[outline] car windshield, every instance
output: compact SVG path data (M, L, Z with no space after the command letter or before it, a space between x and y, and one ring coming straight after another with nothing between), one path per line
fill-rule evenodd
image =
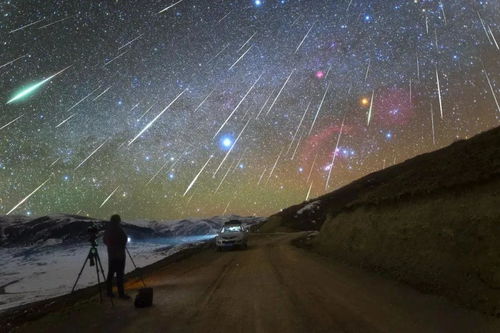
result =
M229 232L241 232L242 230L242 226L240 225L227 225L223 227L221 231L222 233Z

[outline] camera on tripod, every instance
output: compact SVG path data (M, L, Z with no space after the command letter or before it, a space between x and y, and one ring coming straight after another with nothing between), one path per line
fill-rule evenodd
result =
M89 238L89 242L94 246L96 245L97 235L99 231L99 228L94 224L90 225L87 230L88 232Z
M94 267L95 265L97 277L99 290L100 299L102 300L101 283L100 278L100 274L102 274L103 281L107 280L106 279L104 274L104 270L100 259L97 247L97 238L100 228L96 224L92 223L87 230L91 247L90 248L87 256L80 271L74 284L71 292L73 293L84 269L88 260L89 266Z

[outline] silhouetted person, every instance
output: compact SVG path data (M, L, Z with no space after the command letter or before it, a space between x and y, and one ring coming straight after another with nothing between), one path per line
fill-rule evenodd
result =
M127 235L120 226L121 219L119 215L112 215L104 234L103 240L107 247L108 257L108 261L107 290L108 297L114 297L112 290L112 283L115 272L117 279L117 286L119 297L124 299L128 299L131 297L124 293L124 280L123 282L125 265L125 249L127 242Z

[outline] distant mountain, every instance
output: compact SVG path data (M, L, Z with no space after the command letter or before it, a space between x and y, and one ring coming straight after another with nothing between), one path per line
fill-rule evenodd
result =
M401 163L368 175L328 194L319 197L287 208L269 217L267 222L260 227L261 231L286 230L319 230L328 216L333 217L344 211L362 205L375 205L382 202L394 202L418 196L427 196L452 189L463 188L465 191L470 184L476 184L500 177L500 126L469 139L457 141L449 146L436 151L418 156Z
M88 227L94 225L100 230L96 244L106 271L107 265L107 251L100 237L108 222L87 217L63 214L58 214L40 217L12 216L0 216L0 307L0 311L19 305L64 294L70 291L77 275L88 253L89 247ZM239 220L248 225L253 225L263 221L263 218L231 216L225 216L202 219L187 219L171 221L123 221L123 227L130 238L127 247L139 267L144 267L167 257L181 250L205 242L210 242L223 223L232 220ZM96 283L95 270L86 268L78 284L79 287L85 287ZM127 258L126 273L135 268Z
M34 218L23 216L0 216L0 246L29 246L49 243L54 245L59 244L67 245L87 241L89 237L88 228L94 224L100 232L104 231L107 221L82 216L63 214L58 214ZM126 233L135 240L169 237L190 236L198 236L216 233L224 222L234 219L250 224L263 221L263 218L231 216L224 216L205 219L188 219L169 221L127 221L122 224Z

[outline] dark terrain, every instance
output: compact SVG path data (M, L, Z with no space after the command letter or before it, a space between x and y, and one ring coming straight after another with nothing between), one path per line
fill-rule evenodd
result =
M339 264L332 264L321 257L291 245L290 241L302 235L295 233L282 234L263 234L251 236L248 251L227 251L220 253L211 248L202 251L184 260L159 267L147 275L146 283L155 289L155 304L152 308L135 309L130 301L116 300L114 308L106 299L101 305L95 297L50 313L42 319L27 323L19 328L17 332L140 332L357 332L499 332L500 320L462 309L438 297L421 294L406 286L354 268ZM136 293L130 289L140 288L142 284L136 280L127 286L131 295Z
M11 318L20 332L155 331L182 332L307 332L500 332L500 228L500 127L464 141L460 141L435 152L418 156L403 163L372 174L329 194L287 209L273 216L250 237L249 251L230 251L218 253L212 248L205 248L182 260L159 263L146 270L146 282L155 289L155 306L137 311L130 302L117 301L114 308L107 302L99 304L94 291L40 315L23 317L21 308ZM141 285L137 278L130 278L127 287L132 296ZM296 230L317 230L312 233ZM0 320L10 320L5 314Z

